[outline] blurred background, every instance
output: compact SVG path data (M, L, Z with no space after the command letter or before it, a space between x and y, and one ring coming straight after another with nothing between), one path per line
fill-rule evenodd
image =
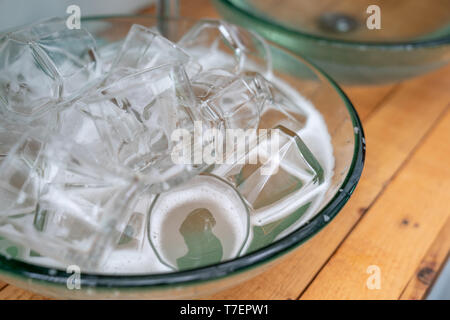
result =
M54 16L65 16L67 7L71 5L78 5L81 9L82 16L91 15L118 14L125 14L138 12L143 9L153 5L157 0L129 0L125 1L121 0L60 0L56 1L52 0L39 0L30 2L29 0L0 0L0 29L7 29L26 24L38 20ZM32 7L29 3L33 3Z

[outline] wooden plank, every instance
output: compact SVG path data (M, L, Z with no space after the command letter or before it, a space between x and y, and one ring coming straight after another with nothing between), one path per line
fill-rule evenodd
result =
M192 0L188 1L180 1L180 17L197 18L197 19L204 18L220 18L217 12L214 8L210 0ZM156 14L155 6L151 6L147 8L140 11L141 14Z
M424 299L428 293L429 289L431 288L448 258L450 250L450 218L449 218L425 256L405 289L401 294L400 299L405 300L415 300Z
M442 160L450 158L450 146L445 139L450 131L450 112L446 112L443 118L386 189L379 199L345 241L302 296L303 299L398 299L427 251L450 216L448 204L450 185L450 167ZM371 288L367 285L369 265L379 268L381 281L379 290ZM388 131L385 139L389 139Z
M40 295L35 294L30 291L28 291L18 288L14 286L8 285L0 291L0 300L44 300L48 299Z
M215 295L215 299L237 298L242 299L295 299L303 291L361 217L367 210L424 136L433 126L443 111L450 98L450 66L433 73L404 83L388 100L384 102L364 124L367 143L367 153L366 162L362 178L351 199L335 219L326 228L296 251L292 256L268 271L243 284Z
M8 284L0 280L0 291L8 285Z
M343 89L350 99L352 103L357 111L359 116L362 121L367 120L369 116L391 96L401 86L397 84L390 84L388 85L366 86L344 86Z

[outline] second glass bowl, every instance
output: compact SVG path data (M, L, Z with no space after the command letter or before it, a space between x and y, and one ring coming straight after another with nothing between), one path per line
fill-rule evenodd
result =
M226 20L257 32L266 38L313 61L340 83L357 85L385 83L400 81L438 68L450 62L450 1L399 0L394 2L385 0L341 1L318 0L313 3L307 0L283 1L281 5L273 0L212 0L218 10ZM381 29L368 29L366 20L375 12L369 10L371 5L377 5L380 10Z

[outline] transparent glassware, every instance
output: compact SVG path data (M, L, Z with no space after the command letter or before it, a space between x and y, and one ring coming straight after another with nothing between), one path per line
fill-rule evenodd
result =
M49 108L53 108L63 103L67 103L83 94L88 84L98 79L100 67L96 51L95 39L83 28L71 30L66 27L64 19L54 18L39 22L27 28L7 33L0 38L0 53L4 60L0 62L2 73L0 77L0 112L2 116L15 120L19 118L23 121L29 122L45 113Z
M55 270L0 256L0 271L2 279L16 285L31 289L45 295L75 298L114 298L175 298L203 296L241 282L254 276L279 260L281 256L302 244L324 227L335 217L351 195L360 177L363 168L365 144L363 131L358 117L350 102L340 88L324 74L305 61L274 45L269 45L273 61L274 75L286 82L314 104L324 118L331 136L335 161L335 168L330 187L321 202L316 216L305 225L264 247L228 261L193 269L168 273L131 275L97 274L86 272L81 275L82 290L67 290L65 284L70 275L63 270ZM94 34L98 43L107 44L119 41L125 37L130 27L135 23L150 27L157 25L157 20L151 16L124 16L122 17L93 17L82 20L82 25ZM168 19L164 22L173 26L170 40L178 41L185 32L198 22L190 19Z
M245 200L249 208L252 225L251 241L247 243L245 252L250 253L275 241L281 234L285 234L308 219L320 199L317 199L326 186L321 186L324 181L324 171L319 162L297 133L282 126L276 126L275 131L255 148L244 156L251 159L252 153L259 152L258 162L253 162L246 159L245 164L223 165L212 172L228 179L236 188Z
M309 0L287 0L281 5L271 0L212 0L215 6L223 18L232 23L242 26L258 33L264 37L312 61L341 83L354 85L387 83L401 81L436 69L447 64L450 60L450 4L446 1L433 1L425 3L421 0L399 0L394 2L384 0L338 1L318 0L312 6ZM367 27L367 22L374 13L373 5L380 7L381 29L371 29Z
M33 249L41 254L69 264L77 264L85 270L93 270L104 262L109 252L113 249L125 227L137 197L144 188L137 178L124 172L112 171L99 164L87 150L64 137L49 132L50 136L45 136L35 131L30 131L21 138L0 165L0 190L2 205L0 212L0 228L1 234L11 240Z
M168 189L186 180L204 170L208 166L201 163L174 163L172 156L176 150L177 144L171 137L178 130L183 130L193 136L195 132L195 121L202 121L195 97L191 89L187 74L182 65L167 63L129 74L122 74L120 69L117 74L114 65L106 79L106 83L93 94L80 102L82 109L93 119L102 141L106 146L110 161L116 164L127 168L144 176L152 192L157 193ZM111 83L109 77L116 78Z
M157 196L152 204L149 212L148 229L148 238L160 261L174 270L181 270L192 269L229 260L240 255L249 233L249 214L247 205L232 184L217 176L209 174L201 174L185 184Z
M181 64L187 70L190 75L198 73L202 67L195 63L187 53L179 47L162 36L155 30L139 25L133 25L127 35L122 44L120 49L112 63L111 67L104 83L109 84L122 77L139 72L145 69L161 67L170 64Z
M237 75L229 73L225 70L221 69L215 69L201 73L192 79L193 90L200 101L200 109L205 119L209 121L211 125L220 130L229 129L240 129L244 130L257 128L260 120L261 114L270 95L270 91L264 79L260 75L255 73L250 75L244 74Z
M208 57L219 51L225 52L234 57L234 61L224 61L224 65L218 67L236 72L246 70L256 70L265 75L271 71L271 62L270 51L265 43L259 35L242 29L238 30L235 26L222 21L203 19L190 29L177 43L182 48L199 61L206 71L208 68ZM206 48L207 52L203 50L199 51L198 48Z

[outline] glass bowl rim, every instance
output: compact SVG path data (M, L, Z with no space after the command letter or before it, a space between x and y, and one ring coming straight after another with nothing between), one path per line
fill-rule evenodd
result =
M274 260L301 245L329 224L349 199L361 176L365 158L365 141L363 128L357 112L347 96L335 81L323 71L308 60L301 56L295 55L271 42L270 44L304 65L311 71L318 76L321 81L329 84L337 92L344 103L350 116L354 129L354 150L351 164L347 174L339 190L334 196L309 222L291 233L269 245L249 254L216 264L189 270L165 273L149 274L122 274L118 275L87 273L81 273L81 287L94 287L99 289L122 288L141 288L154 289L179 285L193 285L203 282L217 280L244 272ZM68 279L71 275L65 271L54 268L40 266L25 262L8 258L0 255L0 274L6 274L16 277L21 277L45 283L49 285L66 285ZM99 21L107 19L136 18L155 18L154 15L105 15L84 17L81 21ZM200 19L178 18L168 18L168 20L177 20L196 21Z
M395 41L391 42L373 41L360 41L340 39L318 35L306 32L303 32L280 24L259 16L239 7L235 5L229 0L213 0L213 2L218 2L232 10L234 10L244 15L249 19L257 23L266 25L283 32L298 37L325 43L330 45L343 46L363 46L378 49L407 50L431 47L450 45L450 34L446 34L438 37L424 40L408 41Z

